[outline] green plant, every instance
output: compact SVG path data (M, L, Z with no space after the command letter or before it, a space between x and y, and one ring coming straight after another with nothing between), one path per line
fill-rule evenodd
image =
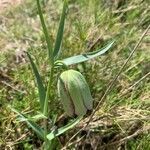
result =
M79 63L84 62L93 58L101 55L108 51L112 46L114 42L114 41L111 42L103 48L95 51L63 59L64 60L59 60L60 50L61 45L63 37L63 35L65 20L68 8L68 5L67 0L64 0L63 8L61 16L57 34L54 46L53 48L52 45L50 37L48 33L48 32L42 12L39 0L37 0L37 6L41 23L45 37L45 38L47 45L48 55L49 61L50 73L49 80L47 85L44 85L44 83L42 80L38 70L30 54L28 52L27 55L31 64L32 69L35 76L36 81L39 95L40 105L40 111L41 113L29 118L15 109L11 108L14 112L18 114L19 118L19 120L27 123L29 127L31 127L34 131L43 141L43 146L45 150L52 148L53 143L52 140L56 137L63 133L72 128L78 123L79 123L85 113L83 113L72 121L66 125L60 128L54 128L55 126L55 121L49 118L49 114L48 103L52 96L51 94L53 90L52 86L54 77L54 71L56 67L58 69L56 70L61 70L65 68L66 70L70 67L68 66L71 65ZM36 121L41 119L45 120L44 121L44 127L40 127ZM50 126L52 130L49 130L48 126ZM50 125L48 121L48 120L50 120Z

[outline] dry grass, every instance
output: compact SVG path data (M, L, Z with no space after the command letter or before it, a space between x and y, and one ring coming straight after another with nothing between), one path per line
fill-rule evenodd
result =
M8 104L16 108L31 116L36 113L39 109L37 101L37 92L29 66L28 62L24 54L24 50L29 51L33 54L38 66L47 78L48 70L45 56L46 50L44 41L36 8L33 1L29 0L14 8L10 8L1 15L0 20L0 99L0 149L12 149L16 150L21 148L28 149L39 149L41 142L33 132L24 124L16 122L16 115L8 109ZM113 49L106 56L91 61L86 64L82 64L71 67L78 70L84 74L90 86L95 101L94 105L96 106L112 81L135 46L142 34L149 24L149 10L147 1L127 1L123 4L118 4L118 0L114 5L107 3L100 2L97 0L81 0L83 1L70 2L70 7L65 29L65 32L62 49L65 53L60 57L66 57L76 53L80 53L84 51L91 51L103 45L108 41L114 38L116 39L116 43ZM116 82L114 88L106 96L103 103L100 107L87 127L72 141L68 143L69 148L84 149L105 149L114 150L118 149L129 150L146 150L150 149L149 145L150 139L149 132L150 134L150 108L150 87L149 72L150 70L149 31L135 53ZM47 19L48 26L50 30L50 34L53 40L56 32L56 26L58 22L61 5L60 1L54 1L49 0L47 7L44 7L44 15ZM89 121L88 115L75 129L60 137L61 147L65 146L67 141ZM50 102L51 117L55 114L61 115L63 111L55 93L53 93L54 100ZM58 121L61 127L65 122ZM89 135L87 139L87 134Z

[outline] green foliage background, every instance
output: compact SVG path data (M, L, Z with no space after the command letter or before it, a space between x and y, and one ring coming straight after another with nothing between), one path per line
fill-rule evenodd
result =
M67 57L84 52L93 51L97 48L101 47L111 39L116 39L115 46L107 55L76 66L72 66L72 68L76 69L85 75L91 89L92 94L95 100L95 106L100 99L102 95L126 59L146 28L150 23L150 13L147 0L118 0L114 1L84 0L69 1L69 12L67 16L62 47L61 59ZM38 146L33 144L37 137L23 124L20 126L15 119L15 114L8 109L8 104L13 107L30 115L36 113L39 109L37 88L36 90L34 80L29 63L23 51L28 51L34 55L34 59L40 70L44 73L43 77L48 81L49 71L47 61L47 54L46 45L39 18L37 12L36 3L30 0L28 0L18 6L9 9L9 11L3 12L0 18L0 91L0 149L7 148L10 144L15 149L19 147L20 142L26 150ZM147 113L147 117L150 113L150 83L148 78L146 78L125 94L123 94L129 87L138 81L150 71L150 56L149 45L150 39L149 34L145 37L141 44L117 82L115 87L109 94L100 110L101 111L109 113L113 110L123 107L137 112L141 111L143 116ZM45 6L43 3L43 12L47 22L50 35L54 42L62 6L62 2L58 0L48 0ZM149 145L150 139L149 134L139 136L138 140L128 142L127 147L129 149L136 149L138 146L146 150L150 149ZM56 94L52 92L53 98L49 103L50 115L52 118L56 114L60 115L64 112ZM16 140L25 134L27 134L21 142ZM149 120L143 121L145 125L149 125ZM56 89L55 85L57 81L54 81L53 89Z

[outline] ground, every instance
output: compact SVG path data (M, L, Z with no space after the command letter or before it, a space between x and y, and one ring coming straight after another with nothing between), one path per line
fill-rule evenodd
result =
M40 149L42 142L25 123L20 122L16 119L17 115L11 111L10 107L18 110L24 114L31 116L39 112L38 94L28 59L25 52L27 51L31 53L46 85L49 77L49 69L46 54L47 52L45 40L37 11L36 3L32 0L20 1L15 0L13 1L1 0L0 5L0 95L0 149L11 149L16 150L25 149ZM103 46L112 40L115 40L115 44L109 52L103 56L82 64L70 66L72 68L78 70L84 75L89 84L94 101L94 107L95 109L102 96L121 68L142 36L142 35L150 23L150 11L147 0L112 0L108 1L90 0L69 1L69 7L63 40L61 58L65 58L70 56L95 50ZM86 124L89 117L88 115L73 129L61 136L57 142L57 149L65 147L67 143L68 149L105 149L114 150L118 149L127 150L150 150L150 133L150 75L150 29L144 37L140 44L115 83L111 91L108 93L88 126L71 141L67 142L69 139ZM48 26L50 37L54 42L60 15L62 8L62 1L56 0L49 0L43 2L42 9ZM60 119L60 115L64 113L64 111L57 95L57 90L52 93L53 99L49 102L50 118L56 117L58 126L63 126L66 122ZM56 89L56 79L52 88ZM86 133L90 133L88 137Z
M6 9L10 9L8 8L13 7L20 4L22 1L23 0L1 0L0 3L0 13L6 11Z

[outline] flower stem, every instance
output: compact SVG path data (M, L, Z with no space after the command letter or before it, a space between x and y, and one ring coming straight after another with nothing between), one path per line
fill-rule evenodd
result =
M52 78L53 80L54 68L54 64L52 64L50 72L50 77L47 88L45 100L43 113L48 119L48 101L51 96L50 92L51 93L52 80L53 82ZM45 148L43 149L47 150L48 140L46 137L48 130L47 132L48 126L48 122L46 118L44 121L44 136L45 142L44 146Z

